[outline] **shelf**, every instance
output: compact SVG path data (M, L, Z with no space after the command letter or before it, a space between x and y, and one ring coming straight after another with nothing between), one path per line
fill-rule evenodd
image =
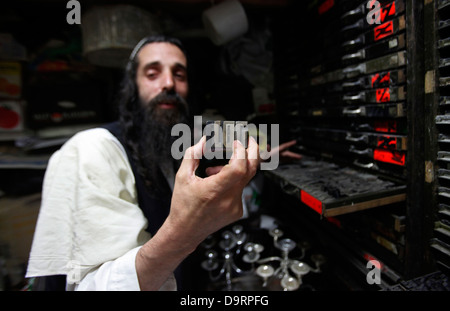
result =
M51 155L25 156L20 156L0 155L0 169L46 169L48 162Z
M364 172L350 168L327 162L304 158L300 164L292 164L279 166L276 170L270 171L266 171L266 176L279 183L281 187L285 192L298 197L305 204L324 217L331 217L355 212L404 201L406 200L406 185L396 181L385 179L376 175Z

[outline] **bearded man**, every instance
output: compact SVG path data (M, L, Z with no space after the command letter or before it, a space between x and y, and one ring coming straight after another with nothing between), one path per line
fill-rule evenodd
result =
M87 130L76 134L51 156L44 179L42 202L28 264L27 277L38 277L45 282L45 288L55 289L54 284L67 290L176 290L177 281L173 274L183 261L208 235L237 220L242 216L242 191L255 174L259 163L259 152L257 142L251 138L247 150L238 141L234 141L234 153L228 164L214 170L214 174L205 178L198 177L195 173L206 141L205 136L195 145L187 149L181 164L171 158L170 151L173 140L170 129L175 124L188 121L189 110L186 100L188 96L187 56L180 41L163 36L153 36L141 40L132 52L126 68L119 103L120 121L103 127Z

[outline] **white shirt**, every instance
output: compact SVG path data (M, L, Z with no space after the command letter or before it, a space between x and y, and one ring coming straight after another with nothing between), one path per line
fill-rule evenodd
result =
M67 290L140 290L135 265L136 254L140 247L151 238L145 230L148 222L138 205L134 176L122 145L108 130L97 128L80 132L73 137L56 152L52 156L45 174L41 206L29 260L26 277L31 277L61 274L67 275ZM172 274L160 290L176 290L176 283Z

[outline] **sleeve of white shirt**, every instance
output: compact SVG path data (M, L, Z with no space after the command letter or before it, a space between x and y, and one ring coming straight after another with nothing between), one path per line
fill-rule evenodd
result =
M131 250L122 256L113 261L106 262L97 269L89 273L82 279L80 283L75 285L72 289L76 291L140 291L137 274L135 266L135 259L140 247L138 247ZM174 291L177 289L176 282L173 273L166 281L159 290L162 291Z
M135 265L135 261L136 255L140 248L140 246L131 250L122 256L113 261L110 261L103 264L97 269L89 273L83 278L79 284L76 284L74 290L81 291L140 291Z

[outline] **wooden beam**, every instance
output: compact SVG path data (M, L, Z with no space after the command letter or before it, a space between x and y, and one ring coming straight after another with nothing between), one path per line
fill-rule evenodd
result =
M330 210L325 209L323 213L323 217L332 217L359 211L368 209L376 207L383 206L394 203L401 202L406 200L406 194L400 194L392 196L362 202L335 208L329 209Z

